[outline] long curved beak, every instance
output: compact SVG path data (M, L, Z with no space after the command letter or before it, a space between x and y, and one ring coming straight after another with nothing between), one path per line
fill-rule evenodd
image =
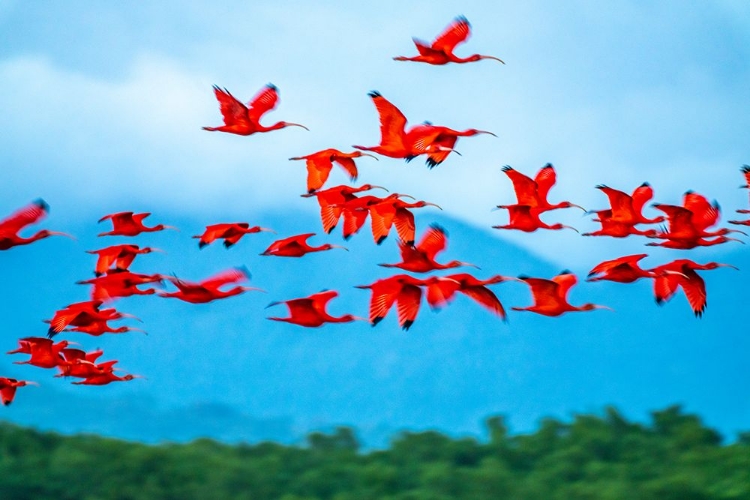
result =
M416 198L410 195L406 194L401 194L393 193L395 194L397 198L408 198L413 200L417 199Z
M454 149L441 146L438 146L436 149L441 152L452 152L460 156L462 156L462 154L461 153Z
M387 191L385 192L390 192L387 188L380 186L375 185L371 185L371 189L381 189Z
M584 215L588 214L590 212L583 207L579 205L575 204L570 204L570 207L573 207L581 209L584 213Z
M255 287L251 287L244 286L240 287L243 291L258 291L263 293L267 293L267 291L263 289Z
M269 232L275 234L276 234L276 231L273 230L268 228L264 228L260 227L259 230L259 231L264 232Z
M339 248L344 250L349 251L349 249L343 246L339 245L331 244L330 247L333 248Z
M477 130L476 133L479 134L487 134L491 135L495 137L497 137L498 136L494 133L489 131L480 130Z
M122 318L129 318L134 319L140 322L143 322L143 320L142 320L136 316L128 313L120 313Z
M303 125L295 123L286 122L286 126L295 126L300 127L308 131L310 129Z
M726 267L731 268L735 270L740 270L737 267L729 264L717 264L717 267Z
M139 328L130 327L129 326L127 331L134 331L141 332L146 335L148 335L148 332L144 330Z
M572 230L579 234L581 233L575 228L570 226L563 225L563 226L561 227L570 229Z
M150 252L164 253L164 254L168 253L166 251L158 248L150 248ZM200 238L200 236L197 237Z
M461 265L467 267L471 267L475 268L479 270L481 270L481 268L480 267L476 265L471 263L461 262Z
M77 238L67 233L55 231L49 231L48 234L51 235L63 236L77 241Z
M180 230L176 227L168 225L164 225L164 229L169 229L174 230L179 232Z
M366 156L371 157L379 161L379 158L374 155L366 153L363 153L359 156Z
M369 324L369 320L370 319L352 315L354 316L351 317L355 320L368 322Z
M483 55L479 57L482 59L489 59L498 61L502 63L503 64L505 64L505 62L499 58L498 58L494 56Z
M614 311L614 309L610 307L602 305L595 305L594 309L602 309L612 311Z
M734 238L726 238L726 241L734 241L739 242L743 244L745 244L745 242L741 240Z
M433 206L441 210L444 210L440 206L434 203L428 202L426 202L425 205Z
M726 233L737 233L742 234L746 236L748 234L740 230L728 229L727 228Z

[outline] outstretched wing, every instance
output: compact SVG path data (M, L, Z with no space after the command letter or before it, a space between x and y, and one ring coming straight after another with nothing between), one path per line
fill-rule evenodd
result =
M201 286L207 289L216 289L226 284L237 283L249 280L251 276L249 272L246 268L232 268L234 269L227 270L217 274L201 282Z
M597 274L606 273L619 266L625 264L632 266L636 266L638 261L642 260L643 258L647 257L647 254L636 254L618 258L616 259L605 261L594 267L588 274L589 277Z
M535 180L537 187L537 193L539 200L546 202L549 191L556 183L556 173L552 164L548 163L538 172L534 180Z
M502 168L502 170L510 179L513 184L514 189L517 199L517 205L539 206L538 202L537 183L527 176L519 172L511 167L507 165Z
M471 32L470 25L467 19L463 16L456 17L433 42L431 48L446 53L450 53L454 50L455 46L467 40Z
M262 116L264 114L274 109L277 105L279 100L277 87L273 84L269 83L258 92L248 104L249 108L247 111L247 115L249 120L257 123Z
M236 98L227 90L214 85L213 87L216 98L219 101L220 109L225 125L230 126L240 124L245 125L249 125L248 118L248 110L246 106Z
M432 224L422 237L422 238L416 246L417 249L423 253L430 260L434 260L435 256L446 248L447 244L447 234L443 228L436 224Z
M0 222L0 234L14 235L23 228L28 225L36 223L44 217L49 210L49 206L41 199L39 199L18 210L5 219Z
M400 110L386 99L377 91L373 91L368 94L372 99L377 111L379 115L381 138L381 145L385 147L400 149L404 149L404 130L407 122L406 118Z

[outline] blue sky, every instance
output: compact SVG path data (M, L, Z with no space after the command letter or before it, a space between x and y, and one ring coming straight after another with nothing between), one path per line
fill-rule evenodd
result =
M286 159L330 147L346 150L353 144L375 145L378 141L377 115L366 92L377 90L399 107L413 124L426 120L456 128L480 128L499 135L461 139L456 148L461 152L430 172L419 159L409 164L386 158L359 161L361 179L440 204L446 215L511 242L559 266L585 273L599 260L643 251L642 240L610 241L581 238L573 233L499 234L489 226L506 222L505 215L490 208L513 200L511 184L499 168L507 163L529 175L550 161L558 169L558 184L549 195L552 201L566 199L590 208L605 208L607 199L593 186L604 183L627 192L649 180L660 203L679 203L682 193L691 188L721 202L725 219L749 202L738 169L750 160L748 133L750 129L750 6L745 2L606 2L383 2L355 7L346 2L222 2L183 3L27 2L0 0L0 182L3 187L0 212L6 214L40 196L53 206L45 228L98 232L95 220L107 213L123 210L154 211L153 222L241 220L264 224L264 217L316 216L317 207L299 196L305 183L304 164ZM210 86L218 84L246 102L268 81L279 86L281 102L265 122L284 120L306 124L311 132L296 128L247 137L202 132L201 126L220 124L220 114ZM436 67L391 61L392 56L415 54L411 36L431 40L459 13L471 20L474 36L456 52L493 54L506 61ZM206 253L172 257L173 270L193 279L220 269L223 263L206 264ZM31 325L63 304L85 298L60 292L33 311ZM699 260L718 260L744 249L735 244L680 255ZM272 297L240 299L258 309L262 303L314 292L296 284ZM547 216L588 231L595 226L574 211ZM215 317L202 311L180 318L180 325L211 325ZM209 311L236 314L226 320L239 325L243 318L232 303ZM509 379L528 375L523 356L507 372ZM717 324L710 317L689 333L699 338ZM497 253L498 270L478 261L487 272L509 272L502 252ZM678 254L654 250L652 263L662 263ZM528 418L544 410L541 403L529 403ZM164 237L175 248L187 232ZM71 248L72 242L42 242L50 248ZM650 384L644 374L629 397ZM227 265L240 265L238 253L227 254ZM330 183L346 182L343 173L334 170ZM231 394L231 402L247 402L248 394ZM25 255L45 256L42 250L17 249ZM77 270L90 265L83 257L75 255ZM748 410L734 408L734 426ZM640 409L662 404L654 395ZM290 219L287 226L304 231L302 222ZM97 243L82 235L81 250ZM698 359L701 343L695 344L690 359ZM139 338L126 342L146 350ZM149 369L131 359L131 369ZM16 250L11 264L25 260ZM250 266L262 282L264 270ZM592 406L612 400L593 397ZM683 363L670 376L689 370ZM629 346L631 356L638 357L638 347ZM261 401L248 406L260 412ZM303 269L289 264L284 272ZM383 262L396 260L393 250ZM534 352L531 342L520 350ZM35 296L31 288L20 296Z

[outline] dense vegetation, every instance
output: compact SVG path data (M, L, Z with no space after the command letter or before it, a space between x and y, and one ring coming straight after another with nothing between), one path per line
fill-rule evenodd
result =
M607 409L604 416L581 415L567 423L547 418L533 435L509 435L500 416L487 419L489 438L485 443L469 438L454 439L436 432L403 433L394 438L388 450L361 452L352 429L340 427L330 434L311 433L305 446L286 446L272 443L226 445L202 438L189 444L146 445L84 435L69 437L0 424L0 498L19 500L171 499L296 500L331 499L337 500L550 499L630 499L651 500L750 499L750 434L744 434L731 444L722 444L721 435L703 426L697 417L681 413L679 406L653 413L649 426L627 422L615 409Z

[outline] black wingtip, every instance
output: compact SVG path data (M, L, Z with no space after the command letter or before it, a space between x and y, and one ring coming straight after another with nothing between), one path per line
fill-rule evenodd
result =
M411 326L413 325L414 321L412 320L406 320L403 324L401 328L405 331L408 331Z
M278 88L274 84L269 82L269 83L266 84L266 87L274 91L278 91Z
M34 201L35 206L36 205L43 210L43 211L48 212L50 208L48 204L46 203L44 199L40 198Z
M202 249L209 244L206 243L204 242L199 242L198 245L199 249Z
M510 171L515 169L509 165L505 165L500 169L504 172Z
M546 163L543 168L551 168L555 169L554 168L553 164L549 163Z
M383 236L379 238L378 239L376 243L378 245L380 245L387 237L388 236Z
M235 244L227 240L226 239L223 243L224 247L228 249L232 247Z
M377 325L378 323L384 319L384 317L376 317L372 320L371 324L373 327Z
M565 269L560 272L560 275L569 274L573 274L570 270L566 269Z
M750 165L743 165L740 170L743 173L750 173Z
M448 236L448 232L439 224L434 222L430 224L429 227L435 230L440 232L446 236Z
M382 97L382 94L379 92L375 90L368 92L368 96L372 98L375 98Z

